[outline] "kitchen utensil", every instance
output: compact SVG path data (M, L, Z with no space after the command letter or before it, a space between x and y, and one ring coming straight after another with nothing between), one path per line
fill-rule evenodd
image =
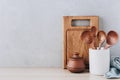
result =
M97 47L96 36L96 34L97 30L95 26L93 26L91 28L91 32L93 37L93 41L92 44L96 50Z
M77 52L75 52L71 58L69 60L67 65L67 69L71 72L76 73L83 72L85 70L85 66L84 61L82 57L79 57L79 53Z
M105 42L106 38L106 33L105 32L101 30L101 32L100 30L97 34L97 38L99 43L99 45L98 49L101 49L102 44Z
M92 31L84 31L81 35L81 40L85 43L90 46L91 44L91 48L94 49L95 49L95 47L93 43L94 39L94 37L92 33L90 32Z
M93 41L93 37L91 32L89 31L84 31L81 35L81 40L83 41L87 44L91 44Z
M118 42L118 40L119 36L118 36L117 32L113 31L109 31L107 35L107 36L106 40L107 38L106 43L107 43L104 48L106 49L112 46Z
M96 32L97 30L95 26L93 26L91 27L91 31L94 37L95 35L96 37Z

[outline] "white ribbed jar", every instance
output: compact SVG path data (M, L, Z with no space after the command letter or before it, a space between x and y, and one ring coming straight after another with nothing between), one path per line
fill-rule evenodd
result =
M102 75L103 75L107 72L109 71L110 65L110 49L103 49L99 50L89 49L89 70L91 74Z

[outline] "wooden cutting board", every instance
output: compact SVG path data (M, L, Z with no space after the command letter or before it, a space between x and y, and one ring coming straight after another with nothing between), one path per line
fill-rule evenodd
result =
M91 47L84 43L83 42L80 37L82 32L86 30L90 30L92 26L95 26L97 29L98 32L99 21L99 17L97 16L65 16L63 17L64 25L64 68L66 68L67 64L67 63L69 59L72 55L74 52L78 52L81 54L79 54L82 58L83 56L84 61L86 65L89 65L89 60L88 49ZM72 25L74 20L88 20L90 24L87 26L83 26L85 25L81 26L74 26Z

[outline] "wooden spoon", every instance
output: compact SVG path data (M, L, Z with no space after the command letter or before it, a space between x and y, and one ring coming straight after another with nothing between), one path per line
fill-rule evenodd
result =
M101 47L105 41L106 39L106 33L105 32L101 30L101 32L100 30L97 34L97 38L99 43L99 48L97 49L101 49Z
M81 35L81 40L85 42L87 44L91 44L93 41L93 36L92 36L90 31L84 31Z
M109 31L107 35L107 39L106 42L107 43L104 48L106 49L117 43L118 41L119 36L118 36L117 32L113 31Z
M91 29L92 34L95 36L96 36L96 32L97 30L95 26L92 26Z
M95 48L96 49L97 48L96 35L97 30L95 26L92 26L91 28L91 32L93 37L93 41L92 44Z

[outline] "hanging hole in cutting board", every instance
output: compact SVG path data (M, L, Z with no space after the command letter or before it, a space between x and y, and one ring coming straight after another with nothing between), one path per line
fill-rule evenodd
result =
M90 25L90 19L76 19L78 20L74 19L73 19L71 23L72 27L84 27L82 26L89 27Z

